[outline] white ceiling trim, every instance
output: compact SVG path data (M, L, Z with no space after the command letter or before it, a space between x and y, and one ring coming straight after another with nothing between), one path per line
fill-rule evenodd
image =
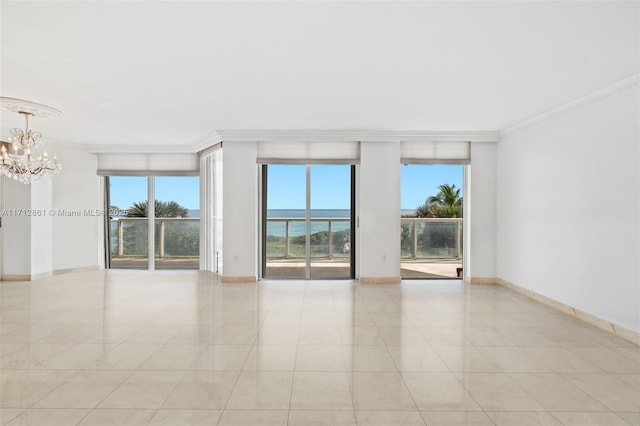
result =
M499 132L491 131L463 132L439 131L377 131L355 130L335 130L331 131L319 130L226 130L222 131L212 131L205 136L197 140L190 146L175 144L166 145L134 144L125 145L119 144L102 144L84 145L89 153L197 153L223 142L259 141L264 142L360 142L364 141L377 142L391 141L402 142L471 142L475 143L488 142L499 142L500 138Z
M222 142L222 139L217 131L212 131L200 139L195 141L191 148L193 151L191 152L199 152L216 145Z
M627 90L637 88L640 84L640 72L590 94L508 127L500 131L477 131L465 132L443 131L382 131L360 130L228 130L212 131L196 141L190 146L176 144L164 145L136 144L127 145L111 144L83 145L89 153L198 153L224 141L229 142L253 141L276 142L341 142L368 141L381 142L386 141L409 142L459 142L463 141L475 143L488 142L494 143L499 142L502 136L513 133L533 125L556 117Z
M439 142L498 142L500 138L499 132L489 131L460 132L442 131L381 131L359 130L335 130L331 131L317 130L221 130L217 132L223 142L243 141L266 141L293 142L344 142L365 141L380 142L384 141Z
M597 91L568 103L552 109L546 112L520 122L514 125L508 127L499 132L502 135L507 135L544 121L549 120L574 110L580 108L627 90L640 86L640 73L635 74Z
M152 154L157 153L198 153L223 141L217 131L212 131L193 142L191 145L177 144L162 144L158 145L144 144L130 144L126 145L120 144L90 144L84 145L87 151L91 153L148 153Z
M112 153L116 154L123 153L149 154L178 153L195 153L197 152L194 147L176 144L164 145L142 144L130 144L126 145L122 144L88 144L84 146L87 152L92 153Z

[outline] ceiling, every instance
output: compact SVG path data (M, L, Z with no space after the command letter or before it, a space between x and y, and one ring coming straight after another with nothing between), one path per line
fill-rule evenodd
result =
M262 129L479 131L500 130L636 74L640 63L639 2L512 2L290 2L136 1L41 2L4 0L0 3L1 21L0 95L37 101L64 111L61 118L34 119L33 125L51 140L85 144L135 146L150 144L193 146L217 130L258 130ZM2 112L2 134L21 123L16 114Z

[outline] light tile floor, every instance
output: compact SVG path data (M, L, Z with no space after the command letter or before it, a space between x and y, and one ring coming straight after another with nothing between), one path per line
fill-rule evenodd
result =
M198 272L97 271L56 276L31 283L0 283L0 423L12 425L447 425L640 425L640 348L499 286L465 285L457 281L412 281L390 286L362 286L350 281L264 281L258 284L222 285L214 274Z

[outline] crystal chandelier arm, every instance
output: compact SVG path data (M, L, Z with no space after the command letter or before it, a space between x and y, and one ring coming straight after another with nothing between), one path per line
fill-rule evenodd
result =
M2 107L24 115L25 123L24 129L16 128L11 129L9 141L12 145L13 153L8 153L4 143L0 152L0 172L23 183L28 184L42 177L59 173L62 167L54 153L53 161L49 160L46 152L39 155L33 150L40 145L42 136L41 132L31 130L29 120L30 116L44 117L61 116L60 112L50 107L17 99L0 97L0 103Z

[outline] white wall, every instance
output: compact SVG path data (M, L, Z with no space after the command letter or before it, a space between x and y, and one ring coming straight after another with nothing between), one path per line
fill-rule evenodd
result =
M52 205L52 184L50 178L45 178L27 185L3 176L3 209L6 213L3 217L3 234L2 245L3 267L2 276L7 279L26 279L52 274L52 216L50 212Z
M258 232L257 228L258 214L258 182L257 175L258 167L256 163L257 154L256 142L244 142L234 141L224 143L223 192L224 196L223 207L223 254L224 278L243 277L257 277L258 253Z
M81 216L63 216L57 213L53 218L53 271L60 271L73 269L96 268L101 265L100 255L104 252L101 248L103 243L101 231L103 226L104 217L85 214L85 210L94 211L105 208L101 205L102 201L100 179L96 174L97 164L96 155L88 153L80 147L68 144L58 144L54 146L56 153L62 164L62 170L59 175L53 177L53 209L57 212L61 210L79 212Z
M357 277L374 281L388 282L400 280L400 173L402 146L399 141L382 141L368 140L360 142L360 163L358 167L356 194L359 222L357 233ZM259 205L258 170L256 163L259 145L264 149L270 146L252 141L224 141L223 191L224 195L223 212L223 243L222 258L225 278L252 278L258 276L259 237L258 232ZM472 205L466 210L472 212L472 229L478 234L465 244L471 251L473 277L495 277L495 162L496 143L486 142L471 143L472 169Z
M11 214L8 212L15 212L15 209L27 209L31 208L31 187L23 184L10 178L2 176L3 183L2 194L3 198L2 205L3 210L7 213L2 218L2 255L3 267L2 274L6 276L17 275L31 275L31 218L24 215Z
M49 214L39 214L31 218L31 275L35 276L43 274L50 274L53 269L53 233L52 229L53 219L53 215ZM49 178L44 178L31 184L31 209L42 213L49 212L53 205L52 201L53 181L57 176Z
M640 332L639 210L639 116L639 90L637 84L568 111L562 114L506 135L498 145L497 202L497 274L500 278L629 329Z
M400 170L400 142L361 142L360 151L359 190L359 245L356 249L360 260L359 271L361 278L400 278Z
M468 187L466 191L468 199L465 206L464 214L469 217L467 224L469 228L465 233L469 256L465 266L465 277L473 279L492 278L496 277L496 143L472 143L471 148L471 163L469 170Z

